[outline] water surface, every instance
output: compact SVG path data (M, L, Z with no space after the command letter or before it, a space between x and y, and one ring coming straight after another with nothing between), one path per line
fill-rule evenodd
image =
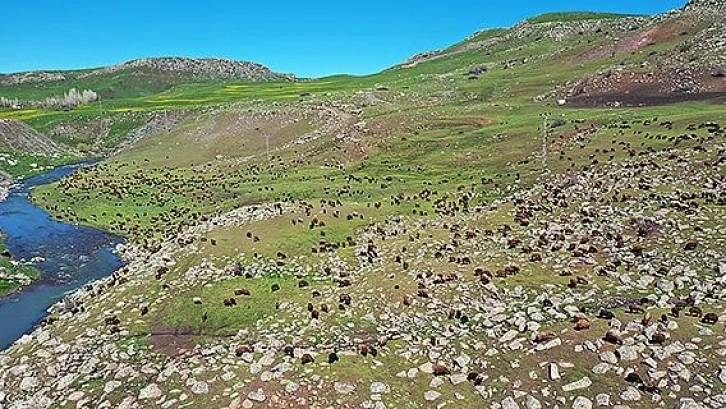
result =
M106 277L123 266L123 262L112 251L116 245L123 242L121 238L99 229L75 226L52 219L48 213L35 206L29 199L29 194L35 187L54 182L74 172L77 168L86 164L59 167L48 173L25 180L17 187L11 190L6 200L0 203L0 229L6 236L5 245L16 260L30 260L40 256L43 260L35 265L41 272L41 279L29 286L0 300L0 350L5 349L23 335L30 332L47 314L47 308L63 298L65 294L79 288L92 281Z

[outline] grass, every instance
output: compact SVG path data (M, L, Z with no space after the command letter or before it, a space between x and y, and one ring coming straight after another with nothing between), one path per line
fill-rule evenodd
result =
M53 168L78 161L78 157L69 155L49 156L28 154L0 149L0 170L15 178L21 179L44 173Z
M40 276L40 272L36 269L30 266L17 265L11 258L4 254L0 256L0 298L20 288L25 281L32 281L37 280ZM0 253L5 253L7 250L6 246L0 240Z
M591 20L614 19L639 16L638 15L628 14L609 13L589 12L557 12L555 13L547 13L527 20L528 22L536 24L543 23L568 22L573 22Z
M512 204L479 213L463 211L462 193L470 193L470 210L543 182L539 159L542 112L567 119L567 124L551 130L549 166L554 175L585 175L590 168L629 160L647 152L671 149L690 123L726 121L725 107L704 102L655 107L613 109L557 107L535 98L608 65L639 63L650 50L664 51L674 44L668 43L641 51L575 63L576 57L604 43L595 35L584 34L558 43L535 29L529 39L505 39L508 30L487 30L449 49L438 59L365 77L339 76L298 83L208 83L180 84L146 94L132 88L104 102L105 115L113 116L111 136L102 142L107 149L117 145L130 130L142 125L151 113L161 110L184 110L185 119L169 131L153 134L122 153L55 184L36 188L32 198L64 221L106 228L148 248L205 219L239 207L282 201L298 206L293 212L243 225L214 229L185 249L168 276L109 292L104 302L87 306L92 313L115 310L132 336L118 344L122 349L139 344L147 348L155 332L167 329L194 336L193 342L205 345L247 330L252 341L284 328L280 342L319 342L342 337L362 339L376 335L384 327L415 325L416 338L410 343L422 352L407 360L399 355L412 345L393 340L378 357L345 356L339 365L327 365L323 354L311 366L301 367L295 358L289 376L322 383L338 380L357 384L357 391L337 402L355 405L369 397L369 383L381 379L394 390L382 398L388 406L422 409L423 393L432 388L429 374L410 379L396 375L434 357L427 337L445 328L477 328L478 322L460 323L446 318L447 308L467 308L471 301L487 294L472 271L479 266L494 271L521 260L521 273L492 281L502 291L523 290L524 296L507 299L507 307L536 305L534 299L556 285L568 305L595 307L602 299L586 299L592 290L600 297L640 297L652 289L623 292L616 278L596 276L592 266L571 267L589 278L589 284L565 290L570 277L560 276L560 266L525 261L521 248L505 249L501 240L484 238L483 231L515 226L512 236L527 240L548 221L565 222L583 203L573 203L569 209L553 209L526 229L517 225ZM547 377L544 362L573 363L575 368L562 367L563 384L589 376L601 390L618 396L623 386L621 376L592 374L590 370L599 360L593 353L573 353L575 346L601 337L608 328L605 320L595 320L590 332L573 332L571 322L545 321L542 329L558 332L565 345L536 355L511 350L497 342L500 333L464 332L439 349L465 351L479 362L486 362L487 386L501 392L541 390ZM6 112L45 130L75 121L83 124L100 118L99 106L88 106L69 113L31 110ZM407 307L402 299L418 290L417 274L457 274L456 284L429 286L441 305L417 298ZM468 382L455 386L447 382L437 389L448 407L475 407L483 402ZM206 262L220 269L237 262L260 273L252 279L216 272L194 281L181 278L188 270ZM382 229L371 239L386 258L372 266L360 267L354 248L370 244L360 234L371 225ZM529 20L538 23L622 17L608 14L559 13ZM456 247L451 253L472 255L471 265L434 255L442 246ZM308 318L307 303L330 305L332 311L315 323ZM316 110L328 108L338 114L338 127L330 129ZM339 288L331 264L350 274L351 287ZM691 339L699 329L683 319L676 336ZM686 150L701 145L711 148L722 142L692 140L677 144ZM345 311L335 308L341 292L349 293L354 301ZM492 68L475 80L468 79L468 69L484 64ZM457 208L457 216L436 215L437 203ZM240 378L249 377L245 365L230 365ZM497 38L485 51L468 44ZM141 317L137 303L151 302L150 314ZM321 137L302 144L299 137L317 132ZM461 238L463 231L477 231L478 240ZM237 307L224 307L222 299L236 297ZM237 288L248 288L252 296L233 296ZM578 131L592 126L598 131L578 137ZM672 131L659 124L665 119L675 122ZM545 256L570 257L566 249ZM695 130L696 139L706 139L705 130ZM298 281L305 278L311 287L299 288ZM409 323L405 320L424 316L428 320ZM284 253L284 263L277 264L278 253ZM364 122L369 132L355 131ZM630 223L624 216L613 225ZM664 245L664 253L678 250ZM368 317L382 320L378 327Z

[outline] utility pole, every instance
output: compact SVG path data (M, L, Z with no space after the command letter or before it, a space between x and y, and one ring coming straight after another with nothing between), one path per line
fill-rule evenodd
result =
M269 165L271 161L270 154L269 139L269 135L270 134L266 133L265 134L266 152L268 164Z
M544 113L541 115L543 119L543 124L541 137L542 151L542 160L541 165L543 174L549 173L548 164L547 166L548 156L548 134L549 130L548 125L548 121L551 113Z

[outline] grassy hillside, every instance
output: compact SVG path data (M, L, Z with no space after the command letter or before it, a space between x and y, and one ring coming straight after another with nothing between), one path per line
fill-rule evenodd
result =
M209 82L177 85L154 95L127 95L69 112L22 110L0 113L48 132L63 123L89 124L116 117L118 130L94 142L109 149L121 142L123 132L172 113L176 121L143 135L108 159L59 182L34 190L33 199L63 221L106 228L129 239L128 265L116 275L74 295L85 311L75 314L54 311L50 323L25 344L11 348L0 361L0 376L10 401L22 401L43 386L56 407L74 406L78 396L109 406L134 402L143 407L363 407L430 408L594 406L675 407L683 399L717 403L723 393L724 308L726 120L718 80L706 69L689 68L697 85L690 93L672 91L639 76L647 67L657 79L685 81L669 67L686 44L699 44L715 18L689 14L650 19L585 13L540 16L512 29L484 31L452 47L368 77L339 76L295 83ZM62 378L41 376L36 386L12 373L43 373L59 356L46 352L45 343L71 347L81 359L67 359ZM631 84L647 84L634 95Z

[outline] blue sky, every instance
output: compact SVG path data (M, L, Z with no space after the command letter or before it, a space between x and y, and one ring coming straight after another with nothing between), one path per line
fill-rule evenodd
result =
M533 0L529 1L447 0L379 0L357 1L335 0L286 0L264 1L216 0L186 1L125 0L110 2L99 0L37 0L33 1L5 1L0 10L0 72L6 73L30 70L84 68L108 65L135 58L161 56L218 57L260 62L277 71L312 77L341 73L362 74L377 72L422 51L444 47L456 42L481 28L510 26L527 17L551 11L587 10L645 14L665 11L682 6L686 0Z

